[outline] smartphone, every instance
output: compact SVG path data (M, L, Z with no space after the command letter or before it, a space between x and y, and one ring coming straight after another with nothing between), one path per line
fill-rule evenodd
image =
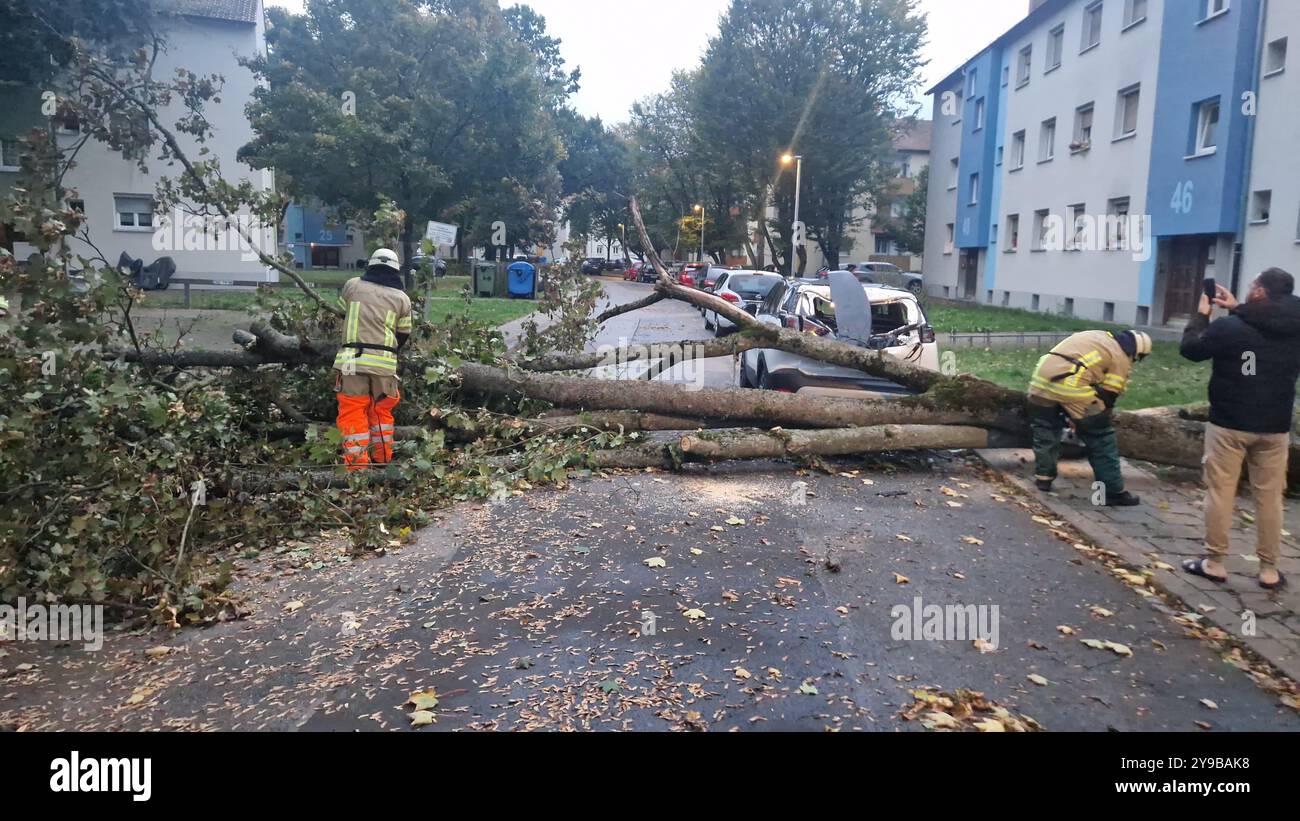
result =
M1217 295L1217 284L1214 277L1204 279L1204 293L1210 300L1214 300Z

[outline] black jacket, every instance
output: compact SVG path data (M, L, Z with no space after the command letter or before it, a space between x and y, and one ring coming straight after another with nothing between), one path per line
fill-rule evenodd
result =
M1297 380L1300 376L1300 297L1290 297L1245 303L1233 310L1231 315L1210 323L1207 317L1196 315L1185 330L1180 351L1186 359L1198 362L1213 358L1213 370L1209 387L1210 421L1217 426L1246 432L1275 434L1291 432Z

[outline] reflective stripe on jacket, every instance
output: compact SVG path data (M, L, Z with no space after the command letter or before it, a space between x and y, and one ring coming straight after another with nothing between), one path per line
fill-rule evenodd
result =
M1030 382L1029 394L1055 400L1075 401L1095 397L1097 388L1117 395L1126 391L1133 363L1110 333L1102 331L1084 331L1068 337L1040 360Z
M354 277L345 284L338 303L345 312L342 343L333 365L334 369L346 374L367 374L392 376L397 374L397 334L410 334L412 327L411 302L403 291Z

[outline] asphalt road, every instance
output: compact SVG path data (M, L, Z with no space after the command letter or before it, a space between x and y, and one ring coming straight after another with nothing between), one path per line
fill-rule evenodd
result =
M411 728L411 693L436 690L435 723L418 731L491 729L790 730L924 730L922 723L900 717L920 689L981 691L990 702L1053 730L1300 730L1300 717L1221 659L1227 649L1189 635L1164 612L1032 519L1038 512L958 458L937 456L839 462L833 472L799 474L772 464L693 467L683 474L641 473L578 480L568 491L540 490L495 504L460 507L416 543L379 558L347 563L341 542L300 548L241 562L250 618L201 630L112 636L102 651L11 645L0 666L36 665L0 678L0 725L34 728L117 728L382 730ZM895 631L900 606L912 607L931 605L998 607L996 649L984 653L970 635L911 641ZM1123 644L1132 655L1084 646L1083 638ZM654 635L642 634L646 611L656 614ZM796 504L794 481L807 483L804 505Z

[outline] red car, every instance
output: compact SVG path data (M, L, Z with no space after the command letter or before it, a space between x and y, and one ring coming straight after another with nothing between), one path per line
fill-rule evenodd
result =
M708 265L705 263L688 263L683 268L677 277L679 284L688 287L696 288L700 287L701 281L707 273Z

